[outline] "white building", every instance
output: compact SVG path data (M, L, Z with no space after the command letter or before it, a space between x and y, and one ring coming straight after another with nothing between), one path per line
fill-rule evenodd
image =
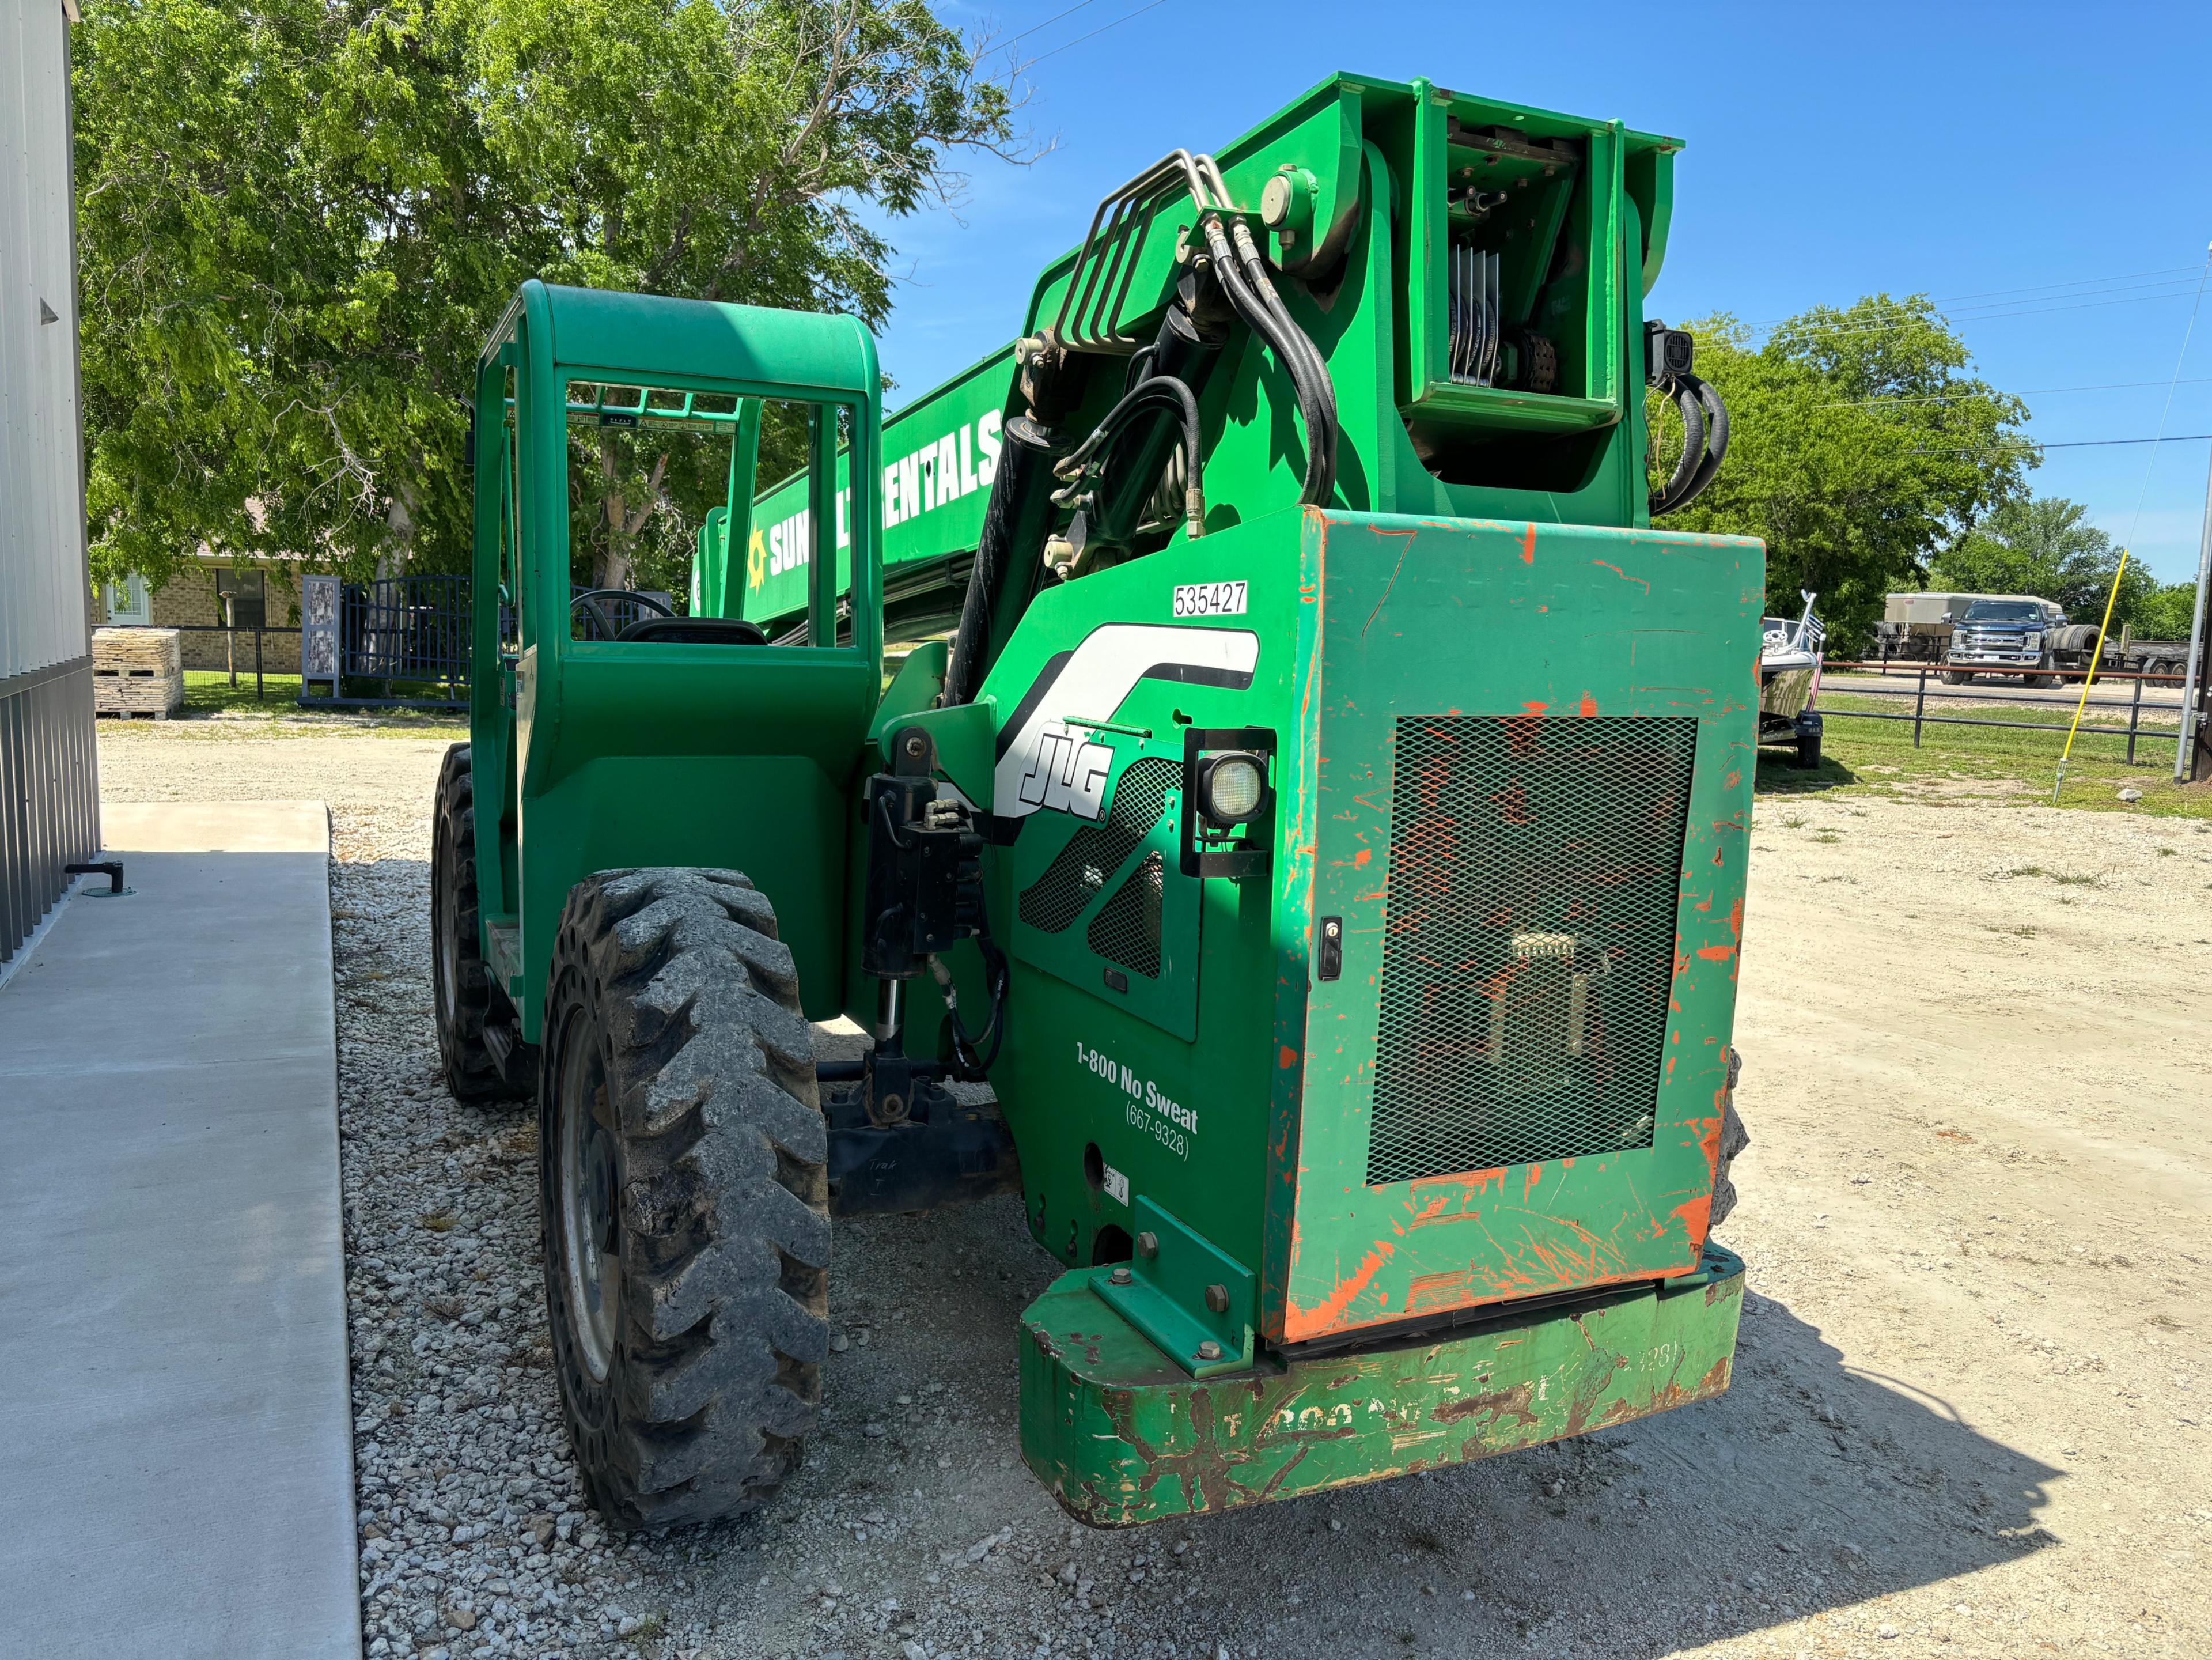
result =
M63 866L92 858L100 844L84 501L68 27L76 20L75 0L0 0L0 963L9 958L66 885Z

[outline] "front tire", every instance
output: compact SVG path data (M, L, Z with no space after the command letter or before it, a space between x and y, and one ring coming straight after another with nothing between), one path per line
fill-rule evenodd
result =
M1796 738L1795 745L1796 754L1795 765L1801 769L1815 769L1821 764L1822 735L1816 733Z
M435 797L432 852L432 940L434 1000L441 1060L447 1087L457 1100L479 1102L513 1098L527 1092L511 1085L487 1034L493 1027L509 1026L510 1048L520 1041L518 1015L482 954L471 745L451 745L441 764Z
M565 1419L591 1503L618 1529L704 1522L757 1510L799 1462L818 1412L828 1334L827 1128L819 1109L811 1028L800 1012L795 969L767 899L732 871L654 869L595 874L571 891L554 948L539 1087L541 1208L550 1323Z

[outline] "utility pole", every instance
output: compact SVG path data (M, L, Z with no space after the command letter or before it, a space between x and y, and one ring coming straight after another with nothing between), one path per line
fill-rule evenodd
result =
M2176 751L2173 777L2177 784L2188 782L2192 771L2200 712L2197 708L2203 684L2208 591L2212 591L2212 462L2208 462L2208 475L2191 642L2185 667L2180 718L2180 733Z

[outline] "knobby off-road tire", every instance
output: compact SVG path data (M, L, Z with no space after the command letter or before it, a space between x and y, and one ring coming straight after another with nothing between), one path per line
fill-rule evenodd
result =
M446 1085L458 1100L477 1102L514 1098L523 1093L508 1084L485 1037L488 1026L515 1025L517 1012L493 976L481 952L471 745L456 743L447 751L436 788L432 854L432 945L434 1008L439 1045Z
M566 1421L591 1502L620 1529L701 1522L757 1510L796 1466L817 1414L828 1340L827 1128L818 1105L811 1029L800 1012L795 966L766 898L733 871L650 869L596 874L571 891L554 950L540 1075L540 1181L550 1324Z
M1709 1232L1721 1225L1737 1205L1738 1195L1730 1176L1734 1158L1750 1144L1750 1139L1735 1105L1734 1091L1741 1071L1741 1053L1730 1049L1727 1088L1724 1092L1722 1129L1709 1221Z

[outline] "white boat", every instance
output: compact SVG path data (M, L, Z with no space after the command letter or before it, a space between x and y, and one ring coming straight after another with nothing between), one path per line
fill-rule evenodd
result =
M1765 617L1760 664L1759 743L1794 746L1800 768L1817 768L1820 757L1823 722L1813 707L1817 695L1826 630L1814 614L1813 594L1803 592L1804 611L1796 623L1782 617Z

